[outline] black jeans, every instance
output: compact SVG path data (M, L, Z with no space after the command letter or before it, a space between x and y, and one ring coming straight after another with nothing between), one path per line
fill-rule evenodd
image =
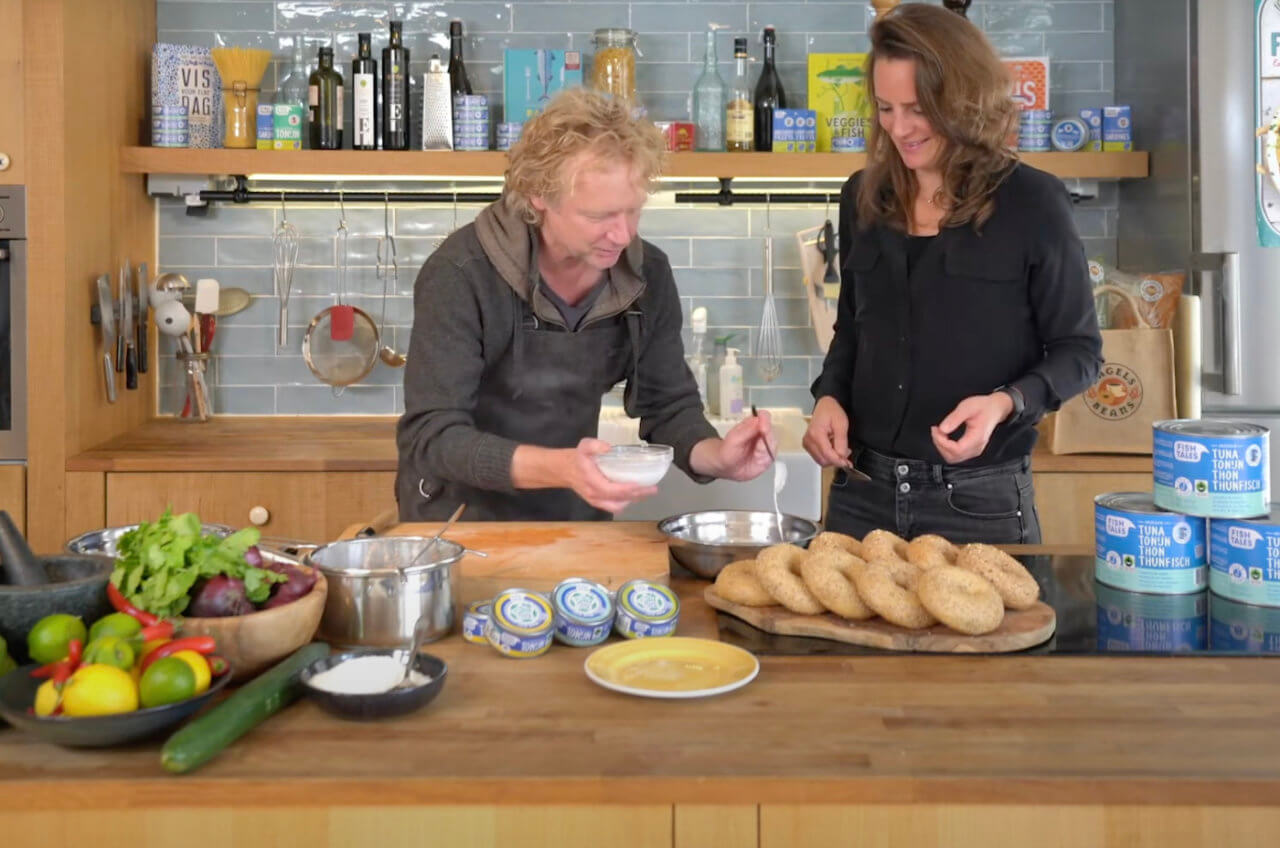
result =
M928 533L939 534L956 543L1033 544L1041 542L1029 457L986 467L960 468L892 457L864 448L855 451L854 466L872 477L870 481L850 479L844 471L837 471L830 492L825 528L861 538L870 530L880 528L891 530L906 539Z

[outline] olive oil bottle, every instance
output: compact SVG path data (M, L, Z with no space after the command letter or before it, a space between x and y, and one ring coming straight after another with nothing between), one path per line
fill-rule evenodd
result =
M336 150L342 148L343 120L343 78L333 67L333 48L322 46L319 50L319 67L309 77L310 139L312 149Z
M387 150L408 150L410 146L409 81L410 52L402 45L402 21L390 21L390 43L382 52L382 102L383 148Z
M371 34L361 32L358 37L358 53L352 64L353 106L353 131L352 148L358 150L373 150L377 148L376 122L377 118L377 92L378 86L377 65L371 54Z

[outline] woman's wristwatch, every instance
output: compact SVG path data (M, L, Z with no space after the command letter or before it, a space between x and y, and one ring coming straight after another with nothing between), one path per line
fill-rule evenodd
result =
M1025 398L1021 390L1015 386L1006 384L996 388L994 391L1006 393L1012 399L1013 410L1009 417L1006 419L1005 423L1010 423L1015 422L1021 419L1025 411Z

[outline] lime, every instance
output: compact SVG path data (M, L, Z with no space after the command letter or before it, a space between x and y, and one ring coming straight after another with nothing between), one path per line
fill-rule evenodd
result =
M196 673L186 661L171 655L155 661L143 672L138 684L142 707L147 708L181 701L196 695L197 681Z
M129 672L113 666L102 664L82 665L69 679L63 688L62 698L63 714L73 717L96 716L128 712L138 708L138 690Z
M142 624L135 618L125 613L116 612L105 616L93 623L88 632L88 640L92 642L102 636L116 636L128 638L136 635L141 630Z
M129 671L135 662L135 652L133 647L127 639L114 635L104 635L90 641L84 650L82 662L86 664L105 664Z
M34 662L45 664L60 660L68 656L68 644L73 638L85 642L87 632L83 621L78 617L67 614L51 614L39 620L28 634L27 638L29 655Z
M37 716L50 716L58 705L59 694L55 684L52 680L45 680L37 689L34 700L34 711Z
M184 650L175 652L172 656L182 660L191 667L196 676L196 685L195 694L200 694L206 691L209 687L212 675L209 663L204 656L192 650Z

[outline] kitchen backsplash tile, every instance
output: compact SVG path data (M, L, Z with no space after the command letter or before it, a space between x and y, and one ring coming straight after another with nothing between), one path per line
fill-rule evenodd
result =
M303 38L311 62L317 45L334 44L346 77L357 31L373 31L377 55L390 18L401 19L413 60L410 71L420 76L431 53L447 56L446 21L455 16L465 21L469 75L477 91L501 101L501 52L506 48L544 46L592 52L591 31L598 26L626 26L639 31L638 89L655 119L688 119L690 89L700 70L704 31L710 21L727 27L716 35L721 75L732 78L732 38L747 34L757 54L759 27L778 26L779 71L789 98L804 102L807 52L865 52L868 5L861 0L759 3L687 2L491 2L487 0L158 0L159 40L213 46L221 43L274 49L278 58L262 85L270 93L293 38ZM209 377L216 414L397 414L403 410L402 372L378 364L365 382L338 393L317 381L301 359L301 341L311 318L335 301L338 204L290 204L286 214L302 236L290 305L288 346L276 348L278 305L272 278L271 232L282 216L279 204L212 205L205 216L188 216L182 201L163 200L158 203L158 270L178 270L192 280L207 276L251 292L250 308L219 320ZM808 387L822 367L800 282L794 232L836 215L836 205L752 207L676 206L668 192L655 197L641 220L641 234L669 254L686 316L696 305L709 308L711 337L732 333L740 350L749 403L810 408ZM1051 57L1051 104L1058 115L1111 102L1114 75L1113 0L976 0L969 14L1003 54ZM405 353L412 325L412 290L419 268L448 232L473 220L481 205L392 205L399 275L387 298L385 339ZM383 230L383 205L346 203L345 215L349 232L348 302L381 320L383 281L376 275L377 241ZM774 286L784 361L782 375L772 384L761 381L753 355L763 303L762 238L769 233L774 241ZM1078 204L1076 220L1089 256L1115 262L1115 185L1100 183L1097 197ZM160 337L159 411L177 413L184 397L183 374L171 340ZM369 181L358 187L381 192L401 185ZM458 185L460 190L491 191L495 186Z

